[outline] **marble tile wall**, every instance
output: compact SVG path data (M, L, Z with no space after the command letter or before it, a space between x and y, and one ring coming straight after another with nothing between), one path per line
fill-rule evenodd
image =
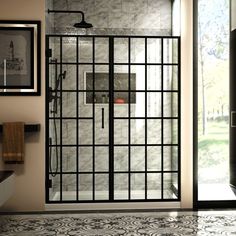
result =
M54 28L54 16L52 15L50 15L46 13L46 18L45 16L46 22L46 34L51 34L54 32L52 31ZM44 3L46 4L46 9L45 9L47 12L47 9L53 9L53 0L48 0Z
M49 1L53 1L53 5L48 5L55 10L79 10L85 12L85 21L92 23L94 27L86 30L76 29L73 26L75 22L79 22L81 16L77 14L54 14L55 19L50 20L55 22L46 26L48 27L47 32L62 33L85 34L119 34L162 35L171 35L171 0L47 0ZM54 17L52 13L48 18Z

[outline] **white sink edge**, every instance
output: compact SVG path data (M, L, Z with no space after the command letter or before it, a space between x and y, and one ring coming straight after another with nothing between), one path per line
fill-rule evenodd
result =
M0 183L0 208L12 195L14 190L15 180L15 176L16 175L12 174Z

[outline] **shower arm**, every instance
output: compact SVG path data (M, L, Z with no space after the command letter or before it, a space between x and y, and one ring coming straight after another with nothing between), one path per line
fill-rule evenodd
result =
M82 15L82 21L84 21L84 12L80 11L66 10L52 10L48 9L48 13L50 14L51 13L78 13Z

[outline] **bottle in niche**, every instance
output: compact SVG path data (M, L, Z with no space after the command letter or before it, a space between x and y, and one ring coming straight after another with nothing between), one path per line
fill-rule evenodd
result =
M106 103L109 103L109 94L107 94L106 99Z

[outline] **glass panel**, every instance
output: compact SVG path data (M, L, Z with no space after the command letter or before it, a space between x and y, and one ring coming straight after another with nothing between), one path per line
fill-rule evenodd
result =
M78 106L79 117L88 117L92 118L93 116L93 104L92 106L93 98L92 100L93 96L93 92L80 92L79 95L79 108ZM87 101L86 99L87 97Z
M80 174L79 177L79 193L78 191L79 196L79 200L92 200L93 196L93 175L91 174Z
M163 126L164 124L163 130L164 128L164 134L163 132L164 136L164 144L172 144L172 124L171 120L165 120L162 122L164 122Z
M118 73L114 73L114 89L119 91L126 90L136 90L136 73L130 73L129 75L127 71L127 73L123 72L116 72ZM129 83L130 80L130 85Z
M172 117L178 117L178 111L179 113L178 108L178 102L179 104L178 97L178 93L172 93Z
M105 65L96 65L95 68L95 90L108 90L109 92L109 66Z
M107 173L109 170L109 151L108 147L95 147L95 171L98 172L106 171Z
M95 177L95 200L108 200L109 198L109 175L107 174L96 174Z
M172 93L165 93L167 92L163 93L163 116L166 117L171 117L172 115Z
M164 170L169 171L173 170L171 169L172 163L172 158L171 147L163 147L163 157L164 155L163 159L164 158L163 162L164 166Z
M172 178L172 182L173 190L175 190L175 193L173 194L173 198L176 198L178 194L177 192L179 191L178 182L178 174L177 173L173 173L171 174Z
M131 199L144 199L145 197L145 174L140 174L140 173L138 174L131 174Z
M178 165L179 159L180 157L179 156L178 147L172 147L171 152L172 150L172 164L171 169L174 171L178 171L179 165L178 167L179 163Z
M164 144L178 144L178 121L176 120L171 119L167 120L164 120Z
M63 65L62 68L63 77L61 77L62 79L62 89L65 90L76 90L76 66L72 65ZM58 77L60 72L61 71L58 71ZM58 90L60 87L59 85ZM59 77L58 78L59 80Z
M161 72L161 66L147 66L147 90L161 90L162 83Z
M114 105L114 117L128 117L128 104L116 103Z
M114 41L114 62L117 63L127 63L128 61L128 38L115 38Z
M161 174L159 173L148 173L147 176L147 198L150 199L160 199L161 197Z
M147 62L150 63L161 63L161 39L149 38L147 40Z
M93 170L93 148L91 147L79 147L79 172L92 172Z
M178 63L178 40L176 39L164 39L163 44L163 49L164 57L163 59L164 63Z
M56 64L49 64L49 73L48 77L49 81L49 89L52 88L50 89L55 90L55 86L57 77L55 77L58 72L57 73L58 69L57 67L59 66ZM51 63L54 63L53 60L50 60Z
M51 174L51 172L55 173L56 172L60 172L61 163L60 160L60 147L49 147L49 152L52 154L49 154L51 159L48 161L50 161L49 164L49 171Z
M75 147L63 147L62 150L62 157L63 155L62 162L62 171L65 172L76 172L76 163L77 151Z
M141 147L143 146L139 147L131 147L131 171L145 171L145 147Z
M95 103L100 102L101 104L101 100L100 96L99 98L100 94L98 94L95 92L84 92L84 93L80 93L81 95L83 94L84 97L82 98L80 95L80 99L84 99L81 101L84 101L84 105L80 100L80 105L82 105L81 109L85 108L88 109L88 108L82 106L85 105L90 105L91 112L92 110L92 104Z
M108 63L109 59L109 39L107 38L95 38L95 62L98 63Z
M57 120L53 119L55 120L50 119L49 122L49 138L51 138L51 144L54 145L60 145L60 120Z
M164 90L178 90L178 66L163 66L163 86Z
M145 39L143 38L132 38L131 41L131 63L144 63L145 61Z
M145 120L143 119L133 119L129 122L131 122L131 144L144 144L145 142Z
M52 49L52 57L51 57L54 61L56 58L57 62L60 62L60 38L58 37L50 37L49 40L49 48Z
M236 9L236 2L233 0L230 1L231 7L230 11L231 9L231 16L230 14L231 22L230 20L231 24L231 26L230 24L231 28L231 32L232 31L236 29L236 13L235 15Z
M53 98L51 102L49 104L49 117L55 118L59 118L60 116L61 109L59 97L60 97L60 93L58 92L57 91L57 96L53 91L52 96L56 96L58 97L57 98Z
M62 177L62 200L66 201L71 200L76 200L76 175L70 174L63 174Z
M86 72L85 75L86 90L107 90L108 92L109 88L109 74L106 72L104 72L96 70L96 71L93 75L93 72Z
M52 181L52 188L49 188L49 200L52 201L60 201L60 175L57 175L54 177L49 176Z
M114 119L114 144L128 144L128 120L125 119L119 120Z
M174 92L166 92L164 93L163 94L164 98L163 103L164 107L163 114L164 117L177 117L178 111L178 94Z
M173 192L174 187L177 187L178 189L178 186L174 186L174 182L175 184L176 182L176 175L178 174L170 173L164 173L163 176L163 182L164 180L163 185L164 183L163 188L163 198L166 199L175 199L178 197L174 194L174 190ZM174 179L175 177L175 182L174 181L173 177ZM177 188L176 190L178 190Z
M147 147L147 171L161 171L161 147L157 146L151 146Z
M147 95L147 117L161 117L161 101L162 103L161 99L162 93L156 92L148 92Z
M114 147L114 171L128 171L128 147Z
M109 109L107 104L104 106L97 106L95 110L95 144L109 144Z
M136 86L135 90L145 90L145 66L141 65L132 65L131 67L130 65L131 73L132 74L135 79L136 77ZM133 85L132 87L134 87Z
M62 144L66 145L70 144L68 145L75 145L76 143L76 133L77 125L75 120L69 120L63 119L62 122Z
M178 120L171 120L172 124L172 143L174 144L178 144Z
M129 93L125 92L115 92L114 95L114 101L115 107L121 105L128 104L129 102ZM135 102L136 98L135 93L130 93L130 97L131 103L135 103L136 101ZM126 107L128 107L127 105Z
M178 46L178 40L176 39L172 39L172 63L178 63L178 55L179 57L178 52L179 54L178 49L179 51Z
M76 117L76 93L74 92L63 92L62 95L62 117Z
M128 174L114 174L114 198L115 200L122 199L126 199L124 200L128 199Z
M150 144L161 144L161 120L155 119L150 119L148 120L147 121L147 143Z
M63 63L68 62L76 62L76 38L74 37L63 37L62 40L62 61Z
M131 97L131 102L132 102L132 99L133 100L137 101L133 104L131 104L131 112L130 116L133 117L145 117L145 93L143 92L137 92L135 93L131 93L131 96L133 96L134 98Z
M115 65L114 68L114 90L128 90L129 88L129 83L128 66L126 65ZM130 87L131 90L135 90L136 86L136 74L132 73L130 75L131 78Z
M93 67L90 65L79 65L79 89L81 90L85 90L85 91L87 90L86 85L87 87L86 83L87 85L86 80L87 80L86 78L87 74L90 74L88 73L92 74L93 72ZM93 86L92 89L93 91Z
M79 120L79 144L93 144L93 124L92 120Z
M85 63L92 63L93 59L93 51L92 42L92 38L88 38L82 37L83 38L79 38L79 61Z
M230 154L229 150L235 150L235 141L234 142L235 132L235 128L230 126L230 116L229 111L235 108L235 78L232 72L235 71L235 61L232 56L235 52L235 43L229 29L230 27L230 3L235 4L236 0L226 1L228 0L216 1L212 1L210 5L208 0L202 0L198 2L198 30L198 59L198 111L195 115L198 122L198 155L198 200L203 201L207 201L236 200L235 190L231 188L230 183L235 180L235 164L229 160L230 156L235 160L235 151ZM232 16L235 17L235 9L231 4ZM229 79L231 72L231 79Z

